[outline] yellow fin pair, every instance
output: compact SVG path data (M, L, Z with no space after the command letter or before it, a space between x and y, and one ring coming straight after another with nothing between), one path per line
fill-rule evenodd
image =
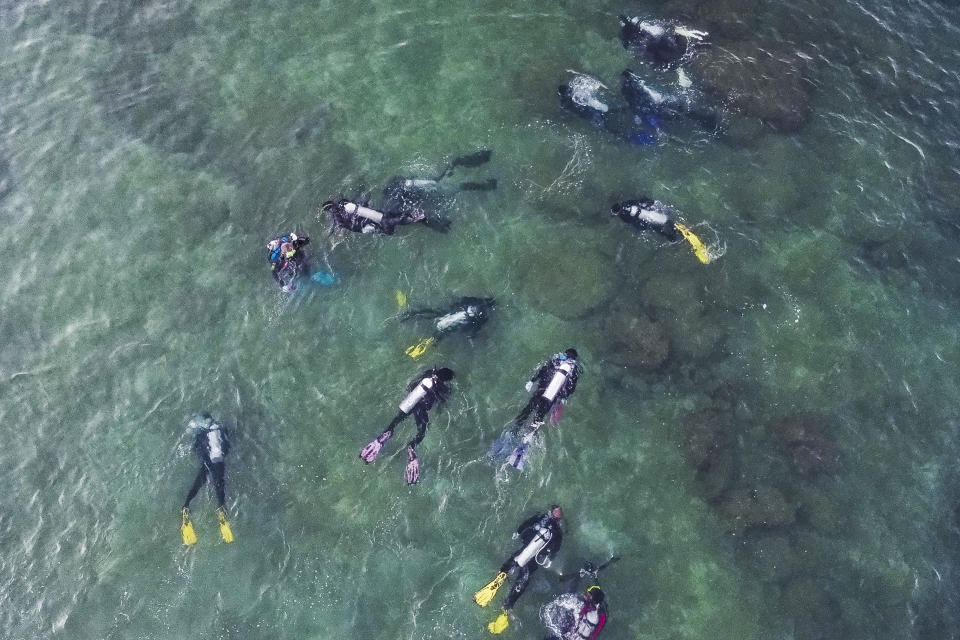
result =
M509 619L507 613L504 611L493 621L488 624L488 630L493 634L500 634L509 627Z
M187 546L192 546L196 544L198 540L190 515L188 508L184 507L182 511L181 529L181 533L183 544ZM235 540L224 510L218 508L217 513L220 535L225 543L231 543Z
M694 232L684 225L680 223L675 223L676 228L693 249L696 256L702 264L708 264L711 260L710 254L706 246Z
M474 596L474 600L480 607L486 607L492 600L501 586L502 586L507 577L506 573L500 571L493 580L476 592Z
M410 358L416 359L420 357L434 344L436 339L433 337L423 339L417 344L407 348L405 352Z

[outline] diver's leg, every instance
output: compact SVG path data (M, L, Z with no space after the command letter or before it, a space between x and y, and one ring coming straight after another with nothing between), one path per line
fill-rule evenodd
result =
M413 409L413 416L418 429L416 435L408 444L408 448L414 448L420 444L424 438L429 421L428 412L419 404Z
M528 585L531 573L537 565L532 563L520 568L514 581L512 588L504 600L503 605L504 610L508 610L512 608L516 601L522 594Z
M537 394L531 397L528 402L514 420L516 426L521 426L533 410L540 398L539 392Z
M533 423L541 423L551 408L553 403L540 396L537 397L539 401L536 407Z
M381 436L389 434L388 437L392 436L392 433L397 426L409 415L401 411L397 414L386 428L382 433Z
M225 462L221 461L212 464L210 473L218 501L218 505L221 509L225 507Z
M207 470L205 465L201 465L200 469L189 491L183 506L188 509L190 503L205 483L207 479Z

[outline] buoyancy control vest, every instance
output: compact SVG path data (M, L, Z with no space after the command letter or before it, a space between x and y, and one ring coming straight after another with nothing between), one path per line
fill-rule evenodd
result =
M409 393L399 405L399 410L405 414L409 414L413 409L426 395L434 386L434 381L432 376L427 376L417 384L415 388Z
M577 621L577 625L575 629L576 637L580 638L583 640L589 640L601 623L601 613L598 608L588 603L581 611Z
M566 381L572 374L576 367L576 361L568 359L560 363L557 367L553 377L543 393L543 397L551 402L555 400L558 393Z
M523 567L539 554L548 544L553 537L553 532L549 527L545 526L541 523L534 524L535 532L534 537L514 559L514 561L518 566Z

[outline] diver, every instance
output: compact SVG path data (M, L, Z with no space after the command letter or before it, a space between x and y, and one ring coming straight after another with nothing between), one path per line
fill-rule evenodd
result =
M660 202L645 198L624 201L613 205L610 211L611 215L615 215L626 222L641 230L651 229L661 234L672 242L679 240L680 235L673 220L670 215L671 211L669 207Z
M623 46L642 62L650 65L656 69L669 69L680 65L692 58L698 45L702 44L707 32L690 29L671 22L643 20L639 17L629 17L622 15L619 17L621 28L620 36Z
M448 368L433 368L425 371L416 377L408 386L409 393L399 405L399 411L384 431L361 450L360 457L365 463L372 463L380 452L384 443L393 436L393 429L412 413L417 427L417 435L407 444L408 462L405 470L406 484L415 484L420 478L419 461L414 448L423 440L429 421L428 411L436 404L445 402L450 390L448 383L454 378L454 372Z
M629 106L616 96L598 79L592 76L577 73L569 82L558 87L558 92L561 107L588 121L594 126L634 145L648 145L656 143L659 138L659 120L655 117L635 117Z
M433 334L407 349L407 355L413 358L417 358L424 354L428 348L450 333L461 332L472 338L488 320L495 303L493 298L463 297L453 302L446 310L425 309L408 311L402 317L402 321L423 316L430 316L433 324Z
M295 233L290 233L273 239L267 244L268 256L268 262L271 266L271 275L286 293L296 289L295 279L306 269L306 256L302 248L310 242L309 237L299 235Z
M329 215L335 227L339 227L354 232L366 234L377 234L392 235L397 227L418 222L422 222L427 218L422 211L413 210L405 212L386 212L373 209L369 207L364 203L354 202L348 199L341 199L337 201L326 201L320 208Z
M557 505L552 505L549 511L543 514L537 514L526 520L519 526L513 538L520 538L523 546L506 560L500 568L497 577L475 594L474 599L479 606L487 606L510 574L515 573L514 584L502 603L503 612L488 627L491 632L497 634L506 629L509 623L508 614L528 585L532 573L539 566L549 566L551 560L558 552L562 542L561 522L563 517L562 509Z
M610 214L617 216L640 230L650 229L656 231L673 243L683 238L689 244L698 260L703 264L708 264L721 255L722 251L717 253L708 248L692 229L685 225L674 220L671 208L659 201L652 200L648 198L628 200L615 204L611 207Z
M591 585L583 594L578 596L577 611L565 621L564 628L558 629L559 633L554 633L548 636L543 640L594 640L603 628L607 619L607 608L605 600L605 595L599 585Z
M474 153L454 158L436 178L414 178L399 176L394 177L385 185L383 192L385 209L396 211L420 212L424 215L423 224L437 231L446 232L449 228L451 222L435 213L448 191L490 191L497 188L497 179L491 178L481 181L472 181L462 182L455 188L446 187L443 181L454 173L458 167L474 168L485 164L491 159L492 150L482 149Z
M541 425L549 412L558 410L574 392L582 368L578 360L578 354L575 348L568 348L564 352L553 355L548 361L541 365L526 384L526 390L533 393L528 402L513 421L516 428L522 427L529 416L533 414L532 424Z
M701 105L696 98L701 97L697 91L685 90L677 94L673 94L653 89L637 74L628 69L621 74L621 91L629 106L638 124L643 123L656 130L661 128L661 120L678 120L684 118L691 120L707 131L715 131L720 127L722 120L721 112L716 109Z
M194 441L194 449L201 461L201 465L193 484L189 490L182 508L181 534L185 545L194 545L198 541L190 517L189 504L209 479L214 488L218 505L216 512L222 539L228 543L233 542L234 538L226 516L225 497L225 460L230 448L227 431L221 422L214 420L208 412L191 418L187 428L197 431Z
M577 73L568 83L558 87L558 93L562 107L582 117L598 128L607 128L607 121L613 109L612 105L613 99L605 85L598 79L588 75Z

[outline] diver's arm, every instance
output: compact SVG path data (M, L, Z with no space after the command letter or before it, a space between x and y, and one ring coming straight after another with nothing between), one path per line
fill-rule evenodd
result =
M532 516L526 520L519 526L517 530L517 534L524 538L526 532L532 529L534 525L538 523L543 516L543 514L538 514L533 516Z

